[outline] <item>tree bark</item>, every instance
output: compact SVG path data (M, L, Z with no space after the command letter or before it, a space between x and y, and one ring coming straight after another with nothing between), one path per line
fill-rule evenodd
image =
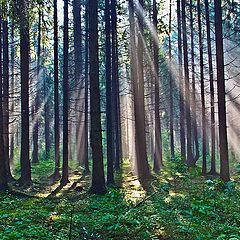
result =
M189 83L188 54L187 32L186 23L186 0L182 0L182 22L183 40L184 60L185 89L185 110L186 118L187 138L187 157L186 162L188 166L194 166L195 164L193 160L192 147L192 140L191 121L190 102L190 88Z
M228 147L227 132L226 110L225 91L224 67L224 58L223 45L222 22L222 15L221 0L214 0L215 22L216 51L217 71L217 78L218 100L218 107L219 129L219 137L220 159L220 176L223 181L226 182L230 180L229 165Z
M181 151L181 155L184 161L185 161L186 157L186 150L185 131L185 120L184 115L185 117L184 100L184 86L183 82L184 82L183 78L182 63L182 37L181 10L181 0L177 0L177 9L178 29L178 59L179 69L178 68L179 75L179 87L180 95L179 99L180 117L180 135Z
M155 118L154 117L155 123L155 136L154 157L154 164L153 168L154 172L159 172L163 161L162 160L162 143L161 124L161 120L159 112L159 102L160 98L159 91L159 80L160 82L159 75L159 42L155 42L157 41L157 39L153 39L153 49L154 65L153 74L155 85L155 92L154 96L155 100L155 108L154 112ZM158 22L157 15L158 14L156 0L153 0L153 22L156 32L157 30L157 26Z
M63 156L62 177L61 182L63 185L67 184L68 180L68 129L68 121L69 101L69 93L68 72L68 53L69 43L68 34L69 36L68 29L68 0L64 0L64 36L63 57L63 107Z
M20 183L27 185L31 183L31 168L29 156L29 75L30 41L29 32L28 1L24 0L20 0L20 10L19 14L20 18L20 51L21 83L21 152L20 156L21 172Z
M112 83L113 79L111 74L108 73L110 73L112 69L111 62L111 44L110 13L110 7L109 0L105 0L105 33L106 37L105 48L106 56L105 63L106 69L105 73L106 81L106 125L107 133L106 131L107 143L107 184L114 184L114 180L113 165L115 159L114 158L114 152L115 148L113 142L114 144L113 127L113 119L112 112L113 114L112 101ZM113 97L116 98L116 96Z
M0 47L0 191L4 191L8 189L7 177L6 170L5 158L4 149L3 130L3 111L2 102L3 98L2 93L2 47ZM0 12L0 46L2 46L2 30L1 32L2 26L2 12Z
M209 70L210 90L210 97L211 117L211 165L210 174L212 175L216 175L216 169L215 150L215 144L216 140L215 131L215 109L214 94L214 90L213 69L212 56L211 39L211 35L210 31L211 31L210 25L209 12L209 4L208 0L205 0L205 12L206 18L207 38L208 54Z
M100 99L99 76L99 71L98 34L98 6L97 1L93 0L89 0L89 48L90 70L90 101L91 123L91 132L90 139L91 143L93 164L92 171L92 181L91 192L97 194L102 194L106 192L103 161L102 142L101 115L100 104Z

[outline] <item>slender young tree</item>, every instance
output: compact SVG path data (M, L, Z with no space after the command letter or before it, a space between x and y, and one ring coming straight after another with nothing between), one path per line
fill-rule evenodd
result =
M64 36L63 57L63 156L62 177L61 182L63 185L67 184L68 180L68 120L69 100L69 93L68 72L68 53L69 43L68 20L69 22L68 15L68 0L64 0Z
M159 42L155 39L153 39L153 47L154 67L153 74L155 86L155 96L154 94L155 102L155 112L154 110L155 116L155 136L154 157L154 163L153 170L158 173L162 164L162 142L161 125L161 121L159 111L160 104L159 103L160 98L159 93ZM156 32L157 30L157 25L158 21L157 16L158 14L156 0L153 0L153 22Z
M218 104L218 108L219 130L219 137L220 159L220 176L223 181L226 182L230 180L229 165L228 147L227 134L226 108L225 93L225 89L224 66L224 59L223 42L222 19L222 9L221 5L222 1L220 0L214 0L215 22L215 28L216 50L217 73Z
M90 139L91 143L93 164L92 171L92 180L91 193L102 194L106 192L105 180L104 175L103 157L102 146L102 135L101 122L100 99L99 76L99 53L98 46L99 48L98 41L98 2L94 0L89 0L89 49L90 71L90 101L91 123L91 134Z

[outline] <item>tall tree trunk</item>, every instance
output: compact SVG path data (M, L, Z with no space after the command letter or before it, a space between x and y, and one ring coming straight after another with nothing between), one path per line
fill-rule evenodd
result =
M159 43L157 39L153 38L153 49L154 65L153 74L155 86L155 96L154 94L155 102L155 109L154 114L155 112L155 119L154 117L155 123L155 137L154 156L154 163L153 170L158 173L162 164L162 142L161 125L161 121L159 111L159 100L160 102L159 88ZM153 0L153 22L156 32L157 30L157 25L158 21L157 16L158 14L156 0Z
M112 105L113 113L113 118L114 140L114 151L115 155L114 157L115 163L115 167L116 169L120 169L121 156L121 130L120 113L120 109L119 88L118 67L118 61L117 40L117 21L116 4L116 0L112 0L111 3L111 18L112 24L111 28L112 32L112 81L112 96L113 107Z
M205 13L206 17L207 37L208 54L209 70L210 90L210 97L211 117L211 165L210 174L212 175L216 175L216 170L215 151L215 144L216 140L215 133L215 112L214 93L214 89L213 70L212 55L211 40L211 36L210 31L211 31L210 27L209 10L209 4L208 0L205 0Z
M184 115L185 117L184 100L184 91L182 66L182 37L181 12L181 0L177 0L177 9L178 29L178 58L179 70L178 68L179 76L179 87L180 95L179 99L180 117L180 135L181 151L181 155L184 160L186 159L186 150L185 131L185 120Z
M3 130L3 111L2 102L3 98L2 93L2 47L0 47L0 191L4 191L8 189L7 178L5 159L4 149ZM2 26L2 12L0 12L0 46L2 46L2 30L1 32Z
M58 58L58 27L57 4L57 0L54 0L54 132L55 160L55 164L54 179L56 180L60 178L60 172L59 174L60 164L60 153L59 149L60 141L60 137L59 118L59 78L58 73L59 75Z
M109 0L105 0L105 33L106 37L105 46L106 57L105 61L106 71L105 69L106 85L106 125L107 133L106 131L107 139L107 184L114 184L114 175L113 171L114 155L114 147L113 124L113 119L112 114L113 110L112 105L112 80L116 80L114 79L113 79L110 73L112 69L111 62L111 39L110 18L110 7ZM116 96L113 97L116 98Z
M19 14L20 18L20 51L21 83L21 154L20 158L21 170L21 177L19 181L23 184L27 184L27 185L31 183L31 168L29 156L29 68L30 60L29 62L30 54L30 43L29 30L28 1L24 0L21 0L19 8L20 10Z
M41 82L40 77L40 68L41 62L40 64L41 58L41 23L42 15L40 10L39 10L38 29L38 40L37 59L37 74L36 93L35 104L34 113L34 117L35 123L33 127L33 148L32 159L32 163L37 163L39 162L38 155L38 144L39 126L39 100L40 102L39 95L40 94L39 91Z
M184 60L185 89L185 107L187 134L187 157L186 162L188 166L194 166L195 164L193 160L191 134L192 136L191 125L191 121L190 102L190 91L188 62L188 48L187 37L186 18L186 0L182 0L182 22L183 40Z
M194 51L195 47L194 40L194 27L193 8L193 2L194 1L190 0L190 19L191 37L191 59L192 77L192 94L191 98L192 114L193 135L193 136L195 147L195 151L194 162L196 163L199 158L199 152L198 133L197 125L196 106L196 90L195 71L195 60Z
M14 32L14 25L12 22L11 27L11 43L12 41L11 50L11 89L12 95L14 98L15 90L14 92L15 80L15 55ZM15 130L14 126L12 126L11 132L10 145L10 154L9 158L10 164L13 164L14 154L14 148L15 134ZM12 100L11 108L11 112L13 115L15 108L15 102L16 101Z
M2 23L3 29L3 122L4 148L5 159L6 171L8 180L14 180L11 173L9 157L9 51L8 30L8 20L6 15L5 18ZM7 13L7 7L5 4L5 13Z
M46 159L49 159L50 150L51 146L50 133L50 116L49 105L48 86L49 78L46 73L46 69L44 67L43 71L44 87L43 85L44 91L44 97L45 101L44 108L44 123L45 147L45 153Z
M74 71L75 83L76 91L75 89L76 95L76 99L75 108L77 112L76 138L76 154L77 160L82 166L84 163L83 157L84 155L84 144L85 138L83 128L84 130L84 122L83 124L81 120L82 118L82 110L80 106L82 106L81 102L82 100L82 88L83 84L82 79L83 81L82 74L82 36L81 15L81 1L79 0L74 0L73 3L73 10L74 32L74 63L75 67Z
M68 120L69 100L69 95L68 97L69 92L68 73L68 50L69 46L68 31L68 0L64 0L64 35L63 58L63 156L62 177L61 182L63 185L67 184L68 180Z
M90 136L92 152L93 165L92 170L92 181L91 192L98 194L105 193L106 191L104 173L102 143L101 115L100 106L100 99L99 76L99 69L98 36L98 6L97 1L93 0L89 0L89 47L90 69L90 101L91 123L91 136Z
M150 178L150 174L148 162L147 158L146 143L145 115L144 87L143 59L143 17L140 9L137 13L138 32L137 37L137 51L136 56L137 72L137 76L133 83L134 87L134 105L135 127L136 154L137 172L138 176L140 180L144 180ZM141 0L138 7L143 8L143 1Z
M205 93L204 78L204 74L203 51L202 32L201 12L201 9L200 0L197 0L198 21L198 28L199 44L200 64L200 75L201 93L201 97L202 117L202 175L206 175L207 168L206 163L206 119L205 100Z
M171 157L174 157L174 137L173 120L174 116L173 115L173 85L172 68L172 52L171 37L172 25L171 27L172 22L171 17L172 19L172 0L170 0L169 5L169 91L170 97L169 95L170 101L169 107L170 109L170 147Z
M88 0L85 5L85 74L85 104L84 131L85 136L84 157L84 162L85 172L87 175L90 171L89 169L88 150L88 107L88 91L89 73L89 33L89 6Z
M216 48L217 71L217 78L218 100L218 107L219 129L219 136L220 158L220 176L223 181L226 182L230 180L229 165L228 149L227 132L226 111L225 90L224 67L224 58L223 45L222 22L222 15L221 0L214 0L215 9L215 26Z

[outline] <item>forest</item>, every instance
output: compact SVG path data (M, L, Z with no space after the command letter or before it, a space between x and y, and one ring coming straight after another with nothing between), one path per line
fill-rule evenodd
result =
M68 240L240 240L240 121L240 0L0 0L0 240Z

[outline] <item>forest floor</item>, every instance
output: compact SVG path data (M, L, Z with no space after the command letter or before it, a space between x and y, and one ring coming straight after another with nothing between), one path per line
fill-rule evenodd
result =
M82 175L81 171L72 171L70 175L70 183L61 189L58 182L53 184L48 178L53 168L52 162L44 161L33 167L33 185L28 188L13 187L20 194L0 194L0 239L15 240L36 239L45 240L70 239L75 240L94 239L108 240L112 239L121 240L152 240L156 239L167 240L181 239L204 240L235 240L240 239L240 183L238 175L226 186L218 179L208 179L201 177L199 168L188 169L182 164L172 162L163 168L159 175L154 175L151 181L143 186L132 173L128 163L124 163L123 170L116 175L116 186L108 189L108 193L104 195L89 195L88 190L90 183L90 177Z

